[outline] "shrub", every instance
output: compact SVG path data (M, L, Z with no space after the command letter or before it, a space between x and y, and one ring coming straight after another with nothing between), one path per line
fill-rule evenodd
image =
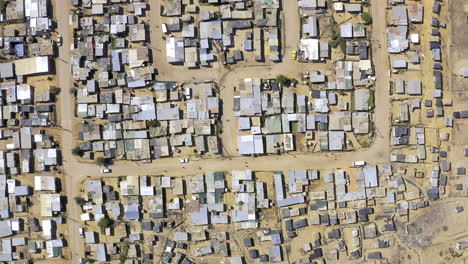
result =
M74 200L77 204L81 206L85 204L86 202L87 201L83 198L79 196L76 196L75 198L74 196Z
M288 86L292 83L296 83L294 79L291 79L281 74L276 77L276 81L282 86Z
M103 217L105 218L101 218L98 222L98 224L97 224L99 228L104 229L105 229L112 226L114 222L113 220L107 217Z
M126 241L125 243L122 247L122 249L120 255L119 254L119 259L121 263L125 263L126 259L127 261L127 256L129 249L129 245Z
M342 50L344 54L346 50L346 42L342 37L338 36L337 38L329 42L329 45L333 48L337 48L339 45Z
M75 156L82 156L83 154L83 150L81 148L77 147L76 147L72 149L72 154Z
M55 96L59 94L61 90L61 89L55 86L51 86L49 89L49 93Z
M344 39L341 37L338 38L339 44L339 45L343 54L346 54L346 43L345 39Z
M366 148L369 147L369 143L366 141L361 142L360 144L362 148Z
M329 41L329 45L333 48L334 48L338 47L339 43L339 41L337 40L331 40L333 41Z
M146 125L149 127L157 127L159 126L159 122L156 120L148 120L150 121L146 121Z
M73 87L72 88L71 87L69 91L70 93L71 94L76 95L78 90L76 89L78 88Z
M336 23L333 16L331 16L329 22L330 26L331 38L334 40L338 39L340 37L340 33L338 29L337 31Z
M95 165L102 166L108 165L109 161L109 160L103 157L98 157L95 162L97 164Z
M289 79L285 76L280 74L280 76L279 74L276 78L276 80L280 85L284 85L289 82Z
M375 95L373 90L370 90L368 101L367 101L369 109L374 109L375 105Z
M364 25L368 25L372 23L372 18L368 13L364 12L363 12L361 16L362 20L364 24Z

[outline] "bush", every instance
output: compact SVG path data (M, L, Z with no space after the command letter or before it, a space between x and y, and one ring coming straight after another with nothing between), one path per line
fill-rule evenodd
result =
M101 166L105 166L109 164L109 160L103 157L98 157L95 162L97 164L95 165Z
M148 120L150 121L146 121L146 125L149 127L157 127L159 126L159 122L156 120Z
M285 85L288 81L289 83L289 80L286 76L282 75L278 75L276 78L276 81L281 85Z
M125 243L122 247L121 254L120 252L119 259L121 263L125 263L126 259L127 261L127 256L129 249L130 248L128 243L126 241Z
M366 141L364 141L360 143L361 147L364 148L368 148L369 147L369 143Z
M334 48L338 47L339 43L339 41L337 40L331 40L333 41L329 41L329 45L333 48Z
M368 13L364 12L363 12L361 16L362 20L364 24L364 25L368 25L372 23L372 18Z
M74 196L74 200L77 204L81 206L85 204L86 202L87 201L83 198L79 196L76 196L75 198Z
M99 228L104 229L105 229L112 226L114 223L115 222L111 219L107 217L103 217L105 218L101 218L98 222L98 224L97 224Z
M51 86L49 89L49 93L55 96L59 94L61 90L61 89L55 86Z
M216 136L217 135L219 135L223 133L223 127L221 122L220 121L216 122L215 129Z
M289 78L281 74L276 77L276 81L282 86L288 86L292 83L296 83L297 85L297 80L293 79L289 79Z
M5 10L6 9L6 5L5 0L0 0L0 8L1 10Z
M329 45L333 48L337 48L339 45L342 50L344 54L346 50L346 41L341 37L339 37L329 42Z
M75 156L82 156L84 151L80 148L78 147L76 147L72 149L72 154Z
M367 101L369 109L374 109L375 105L375 95L373 90L370 90L368 101Z
M333 16L331 16L329 22L330 26L331 38L334 40L338 39L340 37L340 33L338 29L337 31L336 23Z
M72 88L71 87L69 91L70 93L71 94L76 95L78 91L77 88L73 87Z
M341 37L339 37L339 45L341 50L343 54L346 54L346 41Z

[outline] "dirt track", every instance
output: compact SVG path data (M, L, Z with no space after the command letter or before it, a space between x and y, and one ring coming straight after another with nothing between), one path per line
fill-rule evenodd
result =
M249 67L235 67L231 70L223 69L204 69L193 71L184 71L183 75L179 74L181 69L170 65L165 62L164 43L161 37L161 30L155 26L160 25L159 16L159 3L153 0L150 12L150 27L153 56L159 75L156 77L160 80L172 80L180 82L196 80L214 80L222 86L221 95L224 111L223 122L224 126L222 140L226 150L233 158L192 160L187 164L181 165L176 158L167 158L155 161L149 164L143 164L136 162L120 161L112 166L113 173L108 176L125 175L154 175L167 174L173 176L189 174L195 172L204 172L220 170L247 169L257 170L312 169L327 169L349 167L355 160L365 160L370 163L385 163L389 161L389 95L388 91L389 73L387 53L384 46L386 22L382 19L374 19L372 39L380 41L378 45L373 44L373 60L375 67L377 79L376 86L376 98L375 125L376 137L372 146L367 149L355 152L317 153L307 153L294 155L268 156L254 158L236 156L236 138L229 132L236 128L233 113L233 87L241 77L273 77L280 73L294 77L301 73L307 68L313 68L313 64L302 64L291 60L289 55L295 47L299 37L299 16L297 12L297 2L284 6L285 26L292 29L285 30L285 41L284 62L278 64L256 65ZM73 201L73 197L78 196L81 187L80 183L88 176L95 176L100 175L100 167L90 163L80 163L71 154L73 138L72 131L74 115L73 98L68 91L71 87L71 80L70 65L62 61L57 60L57 71L58 81L62 91L60 98L60 110L62 133L62 150L64 161L64 171L67 176L66 183L68 203L67 208L69 220L69 246L73 263L78 263L79 254L83 252L78 233L78 225L75 221L79 219L80 210ZM53 0L54 11L54 15L59 24L58 31L63 37L63 46L59 49L60 57L65 61L69 61L72 30L68 25L69 1ZM374 17L385 17L385 10L382 6L372 5L372 12Z

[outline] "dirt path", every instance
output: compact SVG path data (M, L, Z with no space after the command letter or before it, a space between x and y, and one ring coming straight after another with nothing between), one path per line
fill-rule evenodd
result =
M61 89L59 106L60 116L61 138L61 149L63 160L63 168L66 179L65 179L68 203L66 204L68 224L68 244L71 255L68 259L72 259L72 263L78 263L79 253L82 252L82 244L78 232L79 226L78 221L80 214L80 210L73 201L74 197L79 195L79 184L82 177L87 174L80 173L80 165L71 153L72 149L73 135L71 131L73 130L74 108L74 99L70 92L72 77L71 79L70 65L69 63L71 54L70 49L72 41L72 31L69 25L69 19L70 1L58 0L53 0L54 12L54 19L58 21L58 32L63 38L63 44L59 49L59 56L62 60L56 60L56 72L59 86Z
M149 29L151 33L151 48L153 52L153 60L159 73L157 80L176 80L180 82L198 80L214 80L221 86L220 96L223 102L223 130L222 141L226 147L225 151L231 155L231 159L224 158L192 160L188 163L183 165L179 163L177 158L167 158L144 165L138 162L120 161L112 165L113 173L108 176L125 175L146 175L169 174L173 176L185 175L195 172L204 172L220 170L246 169L259 170L316 169L328 169L350 167L353 161L362 160L375 164L389 162L389 95L388 91L389 75L388 60L384 42L386 24L385 20L374 19L372 39L378 40L382 48L373 43L373 56L377 79L376 86L376 106L375 116L376 138L370 148L353 152L288 154L280 156L244 157L238 156L236 149L237 143L237 125L232 111L233 103L234 87L239 79L248 77L271 78L277 75L286 73L291 77L295 77L306 69L321 67L313 64L302 64L291 60L289 54L296 46L299 36L300 19L297 10L297 3L289 4L284 7L284 12L286 32L285 41L284 62L278 64L256 65L247 67L235 66L230 70L224 69L202 69L194 71L185 70L181 77L181 66L176 67L168 64L165 58L165 42L162 38L159 15L160 9L158 1L151 0L151 4ZM74 196L79 195L80 183L87 176L100 176L99 167L91 163L80 163L71 155L73 135L70 133L74 116L73 99L68 91L71 86L71 78L70 67L67 63L57 60L57 73L59 84L62 89L60 97L60 111L62 131L62 150L64 161L64 171L67 176L66 183L68 203L67 210L70 219L79 220L80 210L73 201ZM53 0L54 10L62 10L55 13L55 17L59 22L58 32L63 36L63 45L60 49L60 56L64 61L69 61L72 31L68 24L69 1ZM77 263L79 256L83 251L83 246L78 235L78 224L73 220L69 220L69 241L72 263ZM373 17L385 17L385 8L377 5L372 7Z

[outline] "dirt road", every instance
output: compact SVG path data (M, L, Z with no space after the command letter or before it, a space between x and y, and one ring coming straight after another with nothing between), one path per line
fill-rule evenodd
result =
M56 73L58 80L58 84L61 89L58 106L60 114L61 140L61 148L63 160L63 169L66 177L65 182L68 202L66 206L68 223L68 245L70 254L67 258L73 262L70 263L78 263L79 255L82 251L82 244L78 235L80 210L73 201L74 197L79 195L79 184L82 178L85 174L80 173L80 165L76 159L71 154L73 138L72 129L73 131L74 106L74 99L70 92L72 81L69 62L71 53L70 48L72 41L72 31L69 25L69 19L70 1L58 0L53 0L54 19L58 22L58 32L63 38L63 44L59 49L59 57L62 60L56 60Z
M112 165L113 173L108 176L125 175L152 175L165 174L173 176L184 175L196 172L204 172L220 170L246 169L259 170L314 169L328 169L349 167L355 160L365 160L370 163L384 163L389 161L389 100L388 87L389 75L388 60L386 50L373 45L373 56L377 79L376 86L376 107L375 116L376 138L373 145L368 149L352 152L288 154L280 156L246 157L238 156L236 149L237 141L236 134L237 130L236 121L232 111L233 103L234 87L240 78L253 77L265 78L287 73L291 77L295 77L307 69L319 69L322 65L302 64L291 60L289 54L294 49L299 38L299 16L297 10L297 3L289 4L284 7L285 27L285 40L284 62L279 64L257 65L245 67L234 67L230 69L204 69L192 71L185 70L183 75L179 74L182 68L173 66L166 63L165 54L165 43L162 37L159 16L160 9L158 1L153 1L149 14L150 18L151 45L155 66L159 72L157 80L176 80L180 82L198 80L213 80L220 84L221 88L220 96L223 102L223 131L222 140L231 158L190 160L187 164L180 164L177 158L166 158L144 165L138 162L120 161ZM69 246L72 253L72 263L77 263L81 255L83 246L78 235L78 224L74 221L79 219L80 210L73 201L74 196L79 196L80 182L88 176L96 176L100 174L99 167L91 163L80 163L71 155L72 145L72 121L74 117L73 98L68 91L71 86L71 78L70 67L67 63L57 60L57 76L62 92L60 96L59 110L61 118L62 136L62 149L64 161L63 168L67 176L66 183L68 203L67 208L69 220ZM60 49L60 57L65 61L69 61L72 31L68 24L69 1L53 0L54 10L61 10L54 13L59 25L58 31L63 37L63 45ZM374 19L372 39L382 42L386 39L385 32L386 22L381 19ZM385 9L381 6L372 6L373 17L385 17ZM385 43L381 43L381 47L385 47Z

